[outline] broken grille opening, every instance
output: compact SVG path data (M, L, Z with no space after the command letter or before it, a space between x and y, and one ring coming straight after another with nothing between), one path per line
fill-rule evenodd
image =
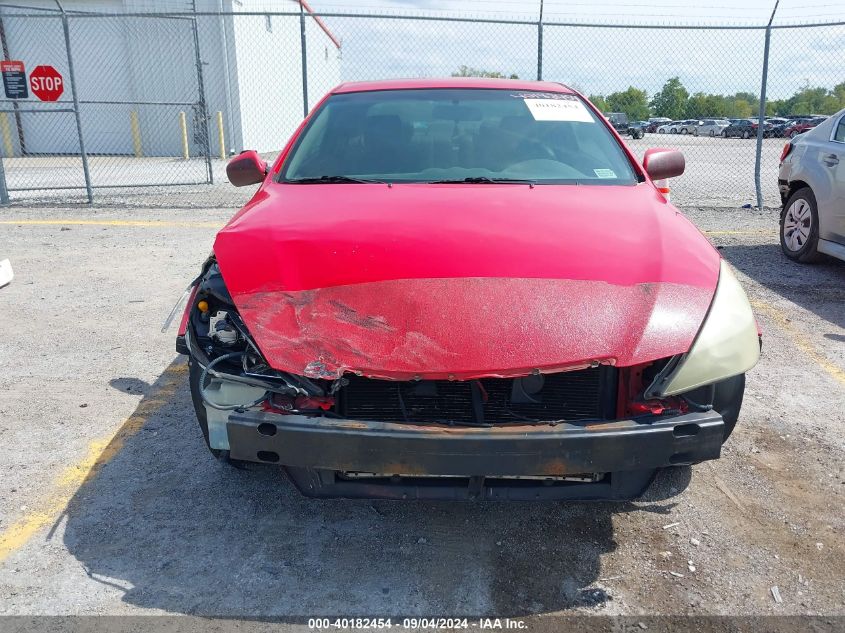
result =
M615 418L617 370L609 365L575 371L550 374L538 374L517 378L487 378L469 381L427 380L410 382L381 380L350 376L349 381L337 394L339 414L344 418L375 421L474 424L517 424L526 422L604 420Z

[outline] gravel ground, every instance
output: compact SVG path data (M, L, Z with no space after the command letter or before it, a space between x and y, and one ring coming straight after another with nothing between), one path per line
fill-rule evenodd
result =
M175 206L232 208L243 204L247 196L229 185L225 176L225 162L218 159L212 161L215 185L173 186L153 186L161 184L205 182L206 166L203 159L184 160L164 157L141 158L110 156L93 156L90 161L93 185L110 187L95 190L95 203L103 208L143 207L156 206L171 208ZM754 178L756 139L695 137L690 135L647 134L643 139L624 138L639 158L650 147L667 147L681 149L688 163L685 174L671 181L674 202L684 205L707 205L723 207L740 207L746 204L756 205ZM9 189L29 188L33 191L12 191L10 195L14 205L52 204L56 206L85 202L80 158L51 156L4 159ZM776 174L780 154L786 140L764 139L761 170L765 205L780 205ZM73 186L78 190L43 191L38 187ZM130 182L139 186L132 188L118 187ZM271 153L264 156L271 161L277 156Z
M237 470L212 460L201 441L185 384L185 367L173 351L174 332L160 333L161 322L210 249L215 229L232 211L187 209L193 201L176 201L178 209L15 209L5 212L0 225L0 257L11 258L17 278L0 292L6 327L0 353L5 385L0 394L0 614L222 614L249 617L329 614L510 615L554 614L845 614L845 473L843 467L845 403L845 263L799 266L784 259L777 244L777 210L684 209L734 266L755 305L765 337L762 362L750 373L740 424L717 462L662 472L644 499L630 503L467 504L419 502L316 501L302 498L275 468Z

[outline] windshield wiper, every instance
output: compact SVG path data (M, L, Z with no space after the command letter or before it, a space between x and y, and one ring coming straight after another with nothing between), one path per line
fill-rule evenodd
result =
M324 175L317 177L308 177L282 181L289 184L320 184L353 183L365 183L388 184L383 181L370 179L365 179L339 175Z
M461 179L448 179L432 181L428 184L453 184L457 183L478 184L492 183L499 184L527 184L534 185L536 181L529 179L504 178L480 176L474 176Z

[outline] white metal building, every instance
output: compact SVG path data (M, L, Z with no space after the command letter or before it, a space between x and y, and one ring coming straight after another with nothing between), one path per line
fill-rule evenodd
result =
M266 0L172 0L164 3L151 0L63 0L63 5L70 15L69 31L86 151L90 154L177 156L183 153L182 112L191 156L203 153L203 117L199 105L197 42L206 104L210 150L215 156L245 149L279 151L301 120L304 112L300 6L304 15L308 104L311 108L331 87L340 83L340 43L321 19L313 15L305 0L281 0L272 4L274 11L293 15L269 15ZM4 10L0 11L8 59L24 61L27 73L39 65L53 65L65 78L65 90L57 104L40 103L31 93L23 107L49 110L68 106L72 98L62 23L51 0L16 0L15 5L27 5L44 18L18 18ZM22 114L11 121L16 155L23 137L26 154L79 153L75 119L71 113L38 114ZM223 130L225 147L220 147L220 126ZM93 14L116 14L104 17Z

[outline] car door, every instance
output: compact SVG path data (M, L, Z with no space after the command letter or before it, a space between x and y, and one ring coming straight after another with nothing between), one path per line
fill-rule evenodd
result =
M821 194L817 199L821 238L845 244L845 114L840 114L838 121L834 123L829 139L822 140L819 144L817 158L819 165L817 171L823 184L819 189Z

